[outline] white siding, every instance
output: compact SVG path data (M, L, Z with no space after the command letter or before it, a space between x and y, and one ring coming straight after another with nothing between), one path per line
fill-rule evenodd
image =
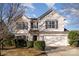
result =
M64 17L60 16L58 13L52 12L50 13L46 16L40 20L39 18L38 21L38 30L42 32L44 31L45 32L49 32L58 31L56 32L60 31L58 32L64 32ZM38 40L44 40L46 42L46 46L65 46L69 45L68 42L67 34L63 34L61 33L62 34L57 34L51 33L53 34L46 34L48 33L44 34L46 33L43 34L39 33ZM27 18L27 17L24 16L22 17L15 22L14 22L9 26L12 27L13 32L17 34L14 35L18 36L16 35L23 35L28 36L28 39L31 40L32 40L33 36L35 33L33 35L29 33L31 26L30 21L32 20ZM45 26L45 21L47 21L48 20L57 20L58 22L58 28L46 29ZM27 22L28 24L28 30L17 30L16 27L16 22Z
M46 46L65 46L69 45L68 42L67 34L40 34L40 38L39 36L40 40L44 40L46 44Z
M51 13L44 17L43 19L39 20L39 25L38 23L39 29L39 31L64 31L64 17L61 16L57 13L53 14L53 12L51 12ZM47 29L45 27L45 21L48 20L57 20L58 22L58 28L56 29L57 28Z
M12 23L11 25L14 27L12 28L14 33L28 33L30 29L30 19L29 19L24 16L22 16L22 17L17 20L17 21ZM15 27L17 26L16 22L25 22L26 23L27 21L28 25L28 30L26 29L21 30L20 28L19 30Z

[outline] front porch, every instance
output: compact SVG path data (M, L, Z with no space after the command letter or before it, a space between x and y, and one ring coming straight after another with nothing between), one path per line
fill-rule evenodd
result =
M32 30L32 29L29 31L30 35L31 36L29 36L32 41L36 41L39 40L39 30Z

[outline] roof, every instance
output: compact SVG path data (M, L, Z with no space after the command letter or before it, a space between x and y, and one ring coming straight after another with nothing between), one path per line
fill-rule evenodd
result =
M55 12L52 8L50 9L43 14L37 18L30 18L28 19L34 20L41 19L53 11Z
M41 19L53 11L55 13L57 12L51 8L43 14L37 18L30 18L24 15L24 16L28 18L29 19L34 20ZM19 15L14 18L15 20L21 18L23 15Z
M39 18L28 18L32 20L37 20Z
M64 28L64 31L70 31L68 29Z
M50 9L43 14L39 17L37 18L41 19L53 11L54 11L52 8Z

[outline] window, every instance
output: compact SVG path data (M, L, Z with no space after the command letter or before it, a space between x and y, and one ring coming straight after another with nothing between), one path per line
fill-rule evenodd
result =
M17 29L28 29L28 23L26 22L19 22L15 23L17 24Z
M38 28L38 23L31 23L31 28Z
M58 28L58 21L46 21L46 28Z

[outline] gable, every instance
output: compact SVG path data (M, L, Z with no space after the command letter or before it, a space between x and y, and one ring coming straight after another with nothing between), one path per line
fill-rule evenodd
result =
M30 25L30 19L25 16L22 16L14 21L12 21L9 27L10 31L13 32L11 31L15 32L16 29L17 31L16 26L18 22L23 22L28 23L28 27L30 28L29 23ZM28 30L29 30L29 29L28 28Z
M50 11L52 12L47 13L44 17L40 18L41 17L38 18L39 22L43 22L49 20L55 20L53 21L57 20L55 21L60 21L64 22L65 17L62 16L53 10Z
M37 18L41 20L46 17L53 17L53 19L56 18L60 17L64 18L66 18L58 14L55 10L49 9L49 10L39 17Z
M52 12L47 13L44 17L40 18L39 19L39 26L41 31L64 31L64 17L59 14L56 12L52 10L50 11ZM47 29L45 28L46 26L45 22L47 21L57 21L58 25L57 23L57 28Z
M16 23L17 22L30 22L30 19L25 16L20 17L22 18L17 19Z

